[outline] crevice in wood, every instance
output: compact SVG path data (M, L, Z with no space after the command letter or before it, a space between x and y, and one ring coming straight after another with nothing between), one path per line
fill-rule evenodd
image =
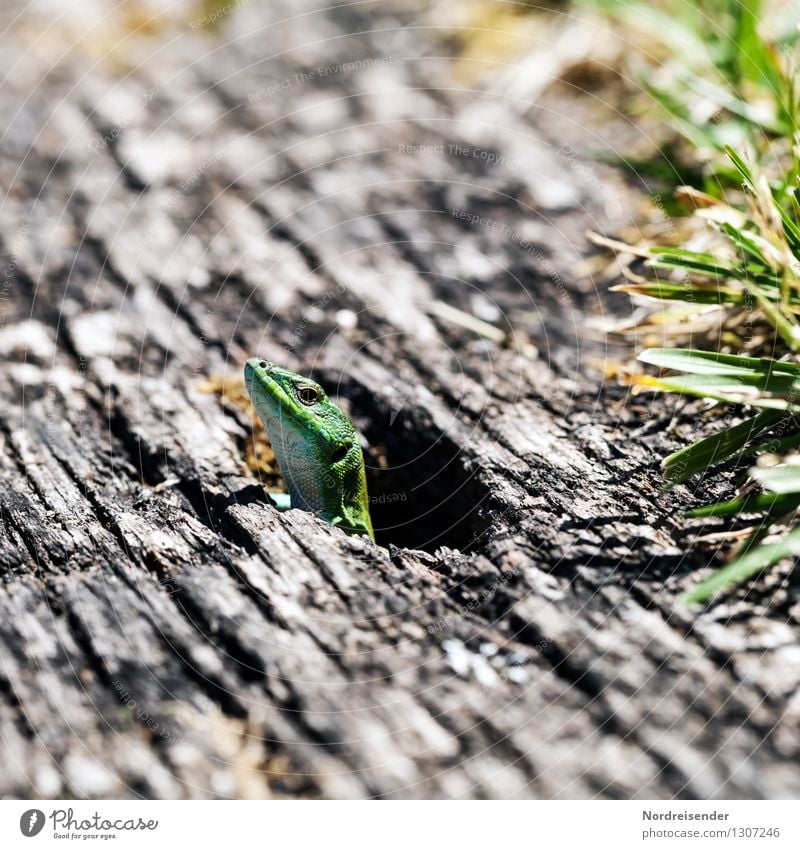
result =
M99 114L94 110L90 109L85 112L86 118L95 131L104 141L102 148L118 168L124 182L129 189L137 193L145 192L150 188L141 178L130 164L124 161L119 151L119 128L105 123L101 120Z

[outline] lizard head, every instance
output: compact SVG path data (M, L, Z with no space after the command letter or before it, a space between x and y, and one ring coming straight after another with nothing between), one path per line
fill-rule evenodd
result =
M294 446L295 450L312 451L320 461L332 468L342 465L349 466L353 461L361 463L360 446L355 428L346 413L333 403L319 384L264 359L252 358L246 362L244 371L246 387L257 412L264 423L280 464L282 451L275 442L281 442L288 447Z

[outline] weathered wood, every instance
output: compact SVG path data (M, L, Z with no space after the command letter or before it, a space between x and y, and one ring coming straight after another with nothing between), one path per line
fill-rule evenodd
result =
M366 3L315 11L312 4L273 2L235 7L215 31L191 18L154 24L125 43L109 22L61 58L48 39L34 46L35 6L4 36L8 75L0 90L7 125L0 157L0 244L3 254L0 491L0 795L112 797L782 797L798 795L798 586L783 570L699 614L682 608L678 596L703 573L705 555L689 553L680 508L702 492L660 492L659 457L688 437L695 420L671 400L634 398L602 377L609 343L587 327L589 317L626 306L600 292L585 268L587 227L614 233L639 211L638 197L613 171L558 153L563 144L579 145L592 130L554 138L543 108L459 83L421 3ZM253 423L245 407L208 389L225 376L230 386L253 351L316 375L348 405L365 438L379 547L345 536L308 514L272 509L252 460ZM505 342L464 329L439 304L460 308L507 332Z

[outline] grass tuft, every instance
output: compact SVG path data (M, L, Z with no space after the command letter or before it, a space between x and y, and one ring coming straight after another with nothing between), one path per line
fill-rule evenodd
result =
M800 432L797 415L800 410L800 205L798 201L800 141L797 129L798 81L796 55L798 31L773 14L775 6L758 0L717 0L701 5L668 0L651 4L593 0L590 4L625 22L632 32L650 33L649 49L666 57L660 68L647 67L641 72L644 88L704 167L704 185L678 187L676 197L692 211L682 232L685 243L627 248L643 267L641 273L627 272L628 281L615 289L654 306L653 312L631 329L659 327L666 341L689 339L710 348L662 347L643 350L638 360L659 371L627 376L630 383L643 388L703 398L752 410L748 417L675 452L664 460L664 475L669 487L721 471L726 464L756 458L737 497L691 510L688 516L695 519L742 517L756 520L729 563L686 595L687 603L703 603L785 559L800 557ZM595 239L619 250L619 243ZM706 330L699 340L694 332L699 326ZM706 238L690 238L701 231Z

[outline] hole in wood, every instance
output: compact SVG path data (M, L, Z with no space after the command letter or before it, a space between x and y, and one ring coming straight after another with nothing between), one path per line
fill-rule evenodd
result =
M473 469L469 468L468 459L452 439L411 407L397 413L387 409L361 387L351 387L351 410L370 447L365 452L371 516L378 544L434 551L443 546L463 550L474 550L482 544L489 529L484 514L489 493Z

